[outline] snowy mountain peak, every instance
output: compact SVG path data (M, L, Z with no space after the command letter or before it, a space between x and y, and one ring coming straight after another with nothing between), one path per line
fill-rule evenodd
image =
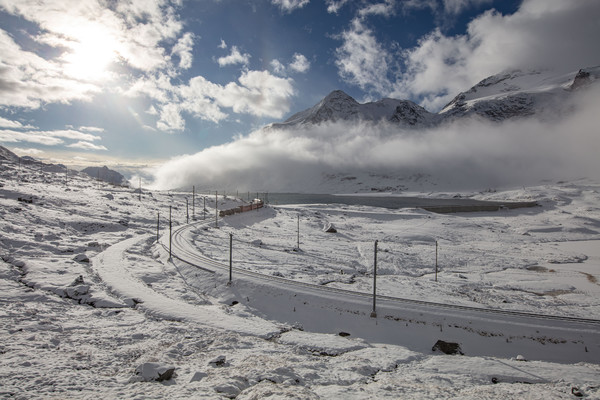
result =
M575 85L574 78L580 85L594 78L596 67L580 71L578 79L574 73L562 74L556 74L552 71L544 70L513 70L494 75L481 81L470 89L459 94L438 113L445 119L453 119L471 116L476 116L495 121L500 121L511 118L537 115L550 117L557 116L555 112L568 95L570 88Z
M387 98L362 104L341 90L336 90L330 93L318 103L312 107L294 115L284 122L272 124L271 128L283 129L292 127L316 125L326 122L347 121L368 121L373 122L386 121L405 129L424 128L467 117L476 117L498 122L513 118L521 118L534 115L540 118L550 119L559 117L569 111L564 108L565 100L572 95L572 91L590 85L600 79L600 67L592 67L564 74L558 74L549 70L510 70L485 78L468 90L459 94L437 114L428 111L412 101Z
M272 127L279 128L309 124L316 125L325 122L333 122L341 120L351 121L356 120L377 122L383 120L410 127L430 120L432 114L411 101L386 98L373 102L359 103L353 98L341 90L335 90L314 106L294 115L284 122L279 124L273 124Z
M586 87L587 86L596 80L600 78L600 66L590 68L580 69L576 75L570 88L572 90L576 90L582 87Z

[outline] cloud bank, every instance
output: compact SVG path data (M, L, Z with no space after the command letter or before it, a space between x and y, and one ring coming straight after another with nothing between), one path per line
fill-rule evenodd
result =
M369 25L369 16L381 12L390 13L395 2L386 2L375 7L371 5L359 10L351 25L338 37L342 42L335 53L339 76L344 80L378 97L383 97L419 99L420 104L432 111L437 111L455 95L485 78L507 69L522 69L541 68L564 72L600 64L597 40L600 35L600 4L595 1L525 0L513 15L503 15L493 10L489 10L470 21L465 35L447 36L439 28L422 37L416 47L397 50L380 42ZM445 0L444 13L457 14L465 8L483 1ZM419 2L407 1L398 6L403 8L428 7L435 9L439 6L436 1Z
M346 123L324 124L310 129L282 130L267 128L255 131L230 143L206 149L196 154L175 158L155 170L153 187L162 189L195 186L211 190L272 191L306 191L323 190L322 184L325 174L379 174L393 177L400 184L406 183L404 179L415 174L427 174L438 184L437 189L456 190L535 184L544 179L567 179L585 176L597 177L600 165L596 152L600 145L600 138L597 134L597 123L600 110L600 87L596 85L565 106L577 110L561 121L541 121L533 118L508 121L501 124L471 119L423 131L403 131L390 124Z

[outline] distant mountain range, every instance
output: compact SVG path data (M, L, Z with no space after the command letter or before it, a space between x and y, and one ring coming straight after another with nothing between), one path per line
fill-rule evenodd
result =
M116 171L112 170L105 166L101 167L88 167L80 171L86 174L93 178L110 183L117 185L127 185L127 179L123 175Z
M0 145L0 163L3 162L20 163L24 166L28 166L36 168L40 168L47 172L65 172L67 168L64 164L57 164L45 163L30 156L26 156L20 157L11 151ZM79 172L83 173L84 173L93 178L117 185L128 185L128 182L126 178L118 172L104 166L102 167L88 167ZM76 171L69 169L69 174L78 173L78 171Z
M558 76L549 71L528 70L530 71L515 70L499 74L486 78L467 91L459 94L437 113L430 112L412 101L385 98L378 101L361 104L341 90L333 91L313 107L295 114L284 122L271 124L271 128L280 129L321 124L327 122L360 120L378 122L383 120L395 124L400 128L412 129L429 127L467 117L476 117L498 122L510 119L537 115L543 118L551 118L564 111L561 107L573 92L591 84L600 78L600 66L580 70L576 73L571 73Z

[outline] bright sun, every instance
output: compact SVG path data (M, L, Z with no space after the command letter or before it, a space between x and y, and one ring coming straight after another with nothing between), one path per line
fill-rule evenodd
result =
M71 51L63 56L65 63L65 73L76 79L93 81L106 80L109 76L108 65L116 59L117 55L115 48L114 41L100 34L87 34L77 38L77 42L73 43L71 47Z

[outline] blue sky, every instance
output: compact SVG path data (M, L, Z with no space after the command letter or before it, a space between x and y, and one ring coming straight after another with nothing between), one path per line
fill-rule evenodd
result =
M599 3L595 1L539 0L423 0L180 0L80 1L0 0L0 143L23 155L81 165L100 163L111 165L149 164L231 142L271 122L280 121L316 103L334 89L342 89L361 102L388 97L412 100L435 112L458 93L486 77L510 68L535 68L540 66L567 71L600 63L597 50Z

